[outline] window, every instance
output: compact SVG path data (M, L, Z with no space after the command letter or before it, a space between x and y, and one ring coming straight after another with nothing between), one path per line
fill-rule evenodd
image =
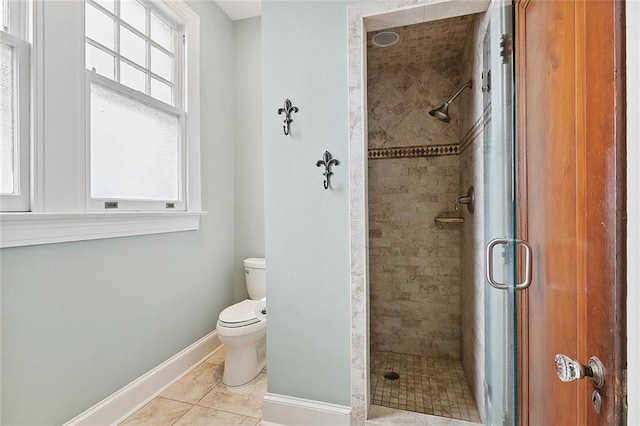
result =
M180 85L176 86L180 79L181 60L178 40L180 31L177 25L148 6L135 0L123 0L99 1L87 0L85 12L86 20L86 68L111 80L146 94L165 103L176 106L176 97L180 101Z
M199 18L182 0L103 0L57 1L0 0L1 106L2 155L1 170L2 208L8 208L5 197L26 196L27 204L0 213L0 248L49 243L194 230L198 230L202 214L200 193Z
M181 28L149 3L135 0L86 0L85 15L86 40L85 55L88 85L88 140L90 177L88 206L92 210L112 209L139 210L184 209L184 179L183 155L184 151L183 69Z
M30 98L30 47L27 26L27 2L14 0L0 0L0 162L0 211L29 211L29 190Z

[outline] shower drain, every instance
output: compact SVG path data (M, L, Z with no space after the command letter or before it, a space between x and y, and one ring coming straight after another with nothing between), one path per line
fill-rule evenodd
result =
M384 378L390 380L396 380L400 378L399 374L393 371L389 371L391 372L385 372L384 374Z

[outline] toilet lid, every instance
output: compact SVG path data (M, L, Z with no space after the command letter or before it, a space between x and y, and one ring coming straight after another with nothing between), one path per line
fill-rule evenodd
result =
M255 314L255 307L259 301L255 300L247 299L224 309L220 314L219 319L220 322L229 327L239 327L252 324L259 322Z

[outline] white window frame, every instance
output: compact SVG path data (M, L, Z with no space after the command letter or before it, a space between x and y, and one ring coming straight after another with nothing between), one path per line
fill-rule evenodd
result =
M27 0L8 0L7 5L7 16L15 18L9 20L8 33L27 41L29 38L30 28L28 16L29 16L29 5ZM4 32L4 23L0 23L0 30Z
M86 120L87 183L86 204L88 211L102 211L116 209L120 211L163 211L169 209L180 211L186 210L185 193L187 165L184 156L186 142L185 131L185 116L184 75L183 70L185 65L183 43L183 21L174 13L170 13L157 7L153 2L141 0L147 10L147 16L153 12L171 25L173 29L173 68L174 79L172 83L174 105L170 105L142 92L130 88L116 81L89 70L85 70L87 85L85 90ZM178 117L179 123L178 147L179 151L179 178L178 199L156 200L137 200L118 198L99 198L91 196L91 84L98 84L108 89L133 100L147 105L155 109ZM141 36L153 45L152 40L122 19L118 14L112 13L90 0L92 5L114 19L115 25L114 29L119 35L120 25ZM136 69L140 67L121 55L119 46L115 45L115 69L119 70L120 66L119 62L121 58ZM105 49L98 43L90 43L101 50ZM115 71L115 77L117 81L119 72ZM150 74L147 78L154 76L149 67Z
M88 204L88 163L86 110L87 82L85 67L84 0L69 2L34 2L34 44L32 48L33 92L32 183L31 212L0 213L0 247L11 247L193 230L199 229L200 217L206 213L201 210L200 157L200 105L199 80L200 68L199 17L181 0L144 0L175 20L183 29L187 62L185 66L185 129L186 143L184 147L185 174L184 211L90 211Z
M14 109L14 120L15 124L14 135L15 148L14 163L15 170L14 175L15 182L14 186L16 191L14 194L0 194L0 210L4 212L19 211L28 211L30 202L29 181L30 119L30 46L28 42L4 32L0 32L0 42L5 45L12 46L15 57L14 64L15 69L14 76L16 87Z
M9 20L8 33L4 31L4 23L0 23L0 42L13 48L14 58L14 79L16 86L16 97L14 105L14 119L15 123L14 136L15 147L14 164L15 194L0 194L0 212L28 211L30 207L30 127L31 123L30 116L30 60L31 52L28 34L27 3L18 1L9 1L7 9Z

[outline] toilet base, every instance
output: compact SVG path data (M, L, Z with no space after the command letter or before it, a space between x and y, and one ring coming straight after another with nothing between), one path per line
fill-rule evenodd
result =
M244 385L254 379L264 368L266 364L266 336L263 336L256 344L235 346L227 345L227 350L222 381L227 386L232 387Z

